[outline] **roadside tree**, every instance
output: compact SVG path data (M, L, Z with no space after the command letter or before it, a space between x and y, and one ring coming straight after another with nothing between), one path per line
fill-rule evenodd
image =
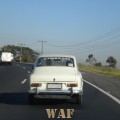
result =
M117 60L112 56L108 57L108 59L106 61L107 64L108 62L109 66L109 67L113 67L116 68Z
M89 54L88 57L88 59L86 59L86 62L88 62L92 65L95 65L97 61L93 56L93 54Z

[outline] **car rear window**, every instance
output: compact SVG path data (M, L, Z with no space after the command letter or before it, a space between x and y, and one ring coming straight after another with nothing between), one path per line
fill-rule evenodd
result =
M63 66L70 67L74 67L74 62L73 58L67 57L42 57L37 60L37 64L36 67L45 66Z

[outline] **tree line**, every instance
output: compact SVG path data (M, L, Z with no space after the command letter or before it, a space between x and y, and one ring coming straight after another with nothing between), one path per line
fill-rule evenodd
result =
M21 46L10 45L6 45L2 47L1 50L3 52L11 52L14 56L14 60L18 62L21 62L19 61L24 62L32 63L35 61L36 57L36 56L39 54L30 48L28 47L22 47L22 54L21 51ZM86 63L87 61L90 65L94 66L98 66L101 67L102 65L102 63L101 62L97 62L97 59L92 55L94 54L89 54L87 60L86 58ZM106 63L110 64L107 66L110 67L116 68L117 61L113 56L109 56L106 60Z
M93 54L89 54L87 60L86 58L86 62L88 62L90 64L94 66L98 66L101 67L102 65L102 63L101 62L97 62L97 60L98 59L94 58ZM116 68L117 61L113 56L109 56L106 60L106 63L110 64L107 66L110 67Z

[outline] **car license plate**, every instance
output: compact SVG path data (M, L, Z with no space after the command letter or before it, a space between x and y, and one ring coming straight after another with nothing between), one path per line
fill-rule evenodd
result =
M51 84L53 83L48 83L47 85L47 89L61 89L62 88L62 84L58 83L55 83Z

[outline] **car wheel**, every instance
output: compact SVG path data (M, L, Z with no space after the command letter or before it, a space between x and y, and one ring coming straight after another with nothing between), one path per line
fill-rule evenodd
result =
M76 95L76 103L81 105L82 103L82 95L78 95L77 97Z
M29 94L28 97L28 101L30 105L34 105L35 103L35 99L33 94Z

